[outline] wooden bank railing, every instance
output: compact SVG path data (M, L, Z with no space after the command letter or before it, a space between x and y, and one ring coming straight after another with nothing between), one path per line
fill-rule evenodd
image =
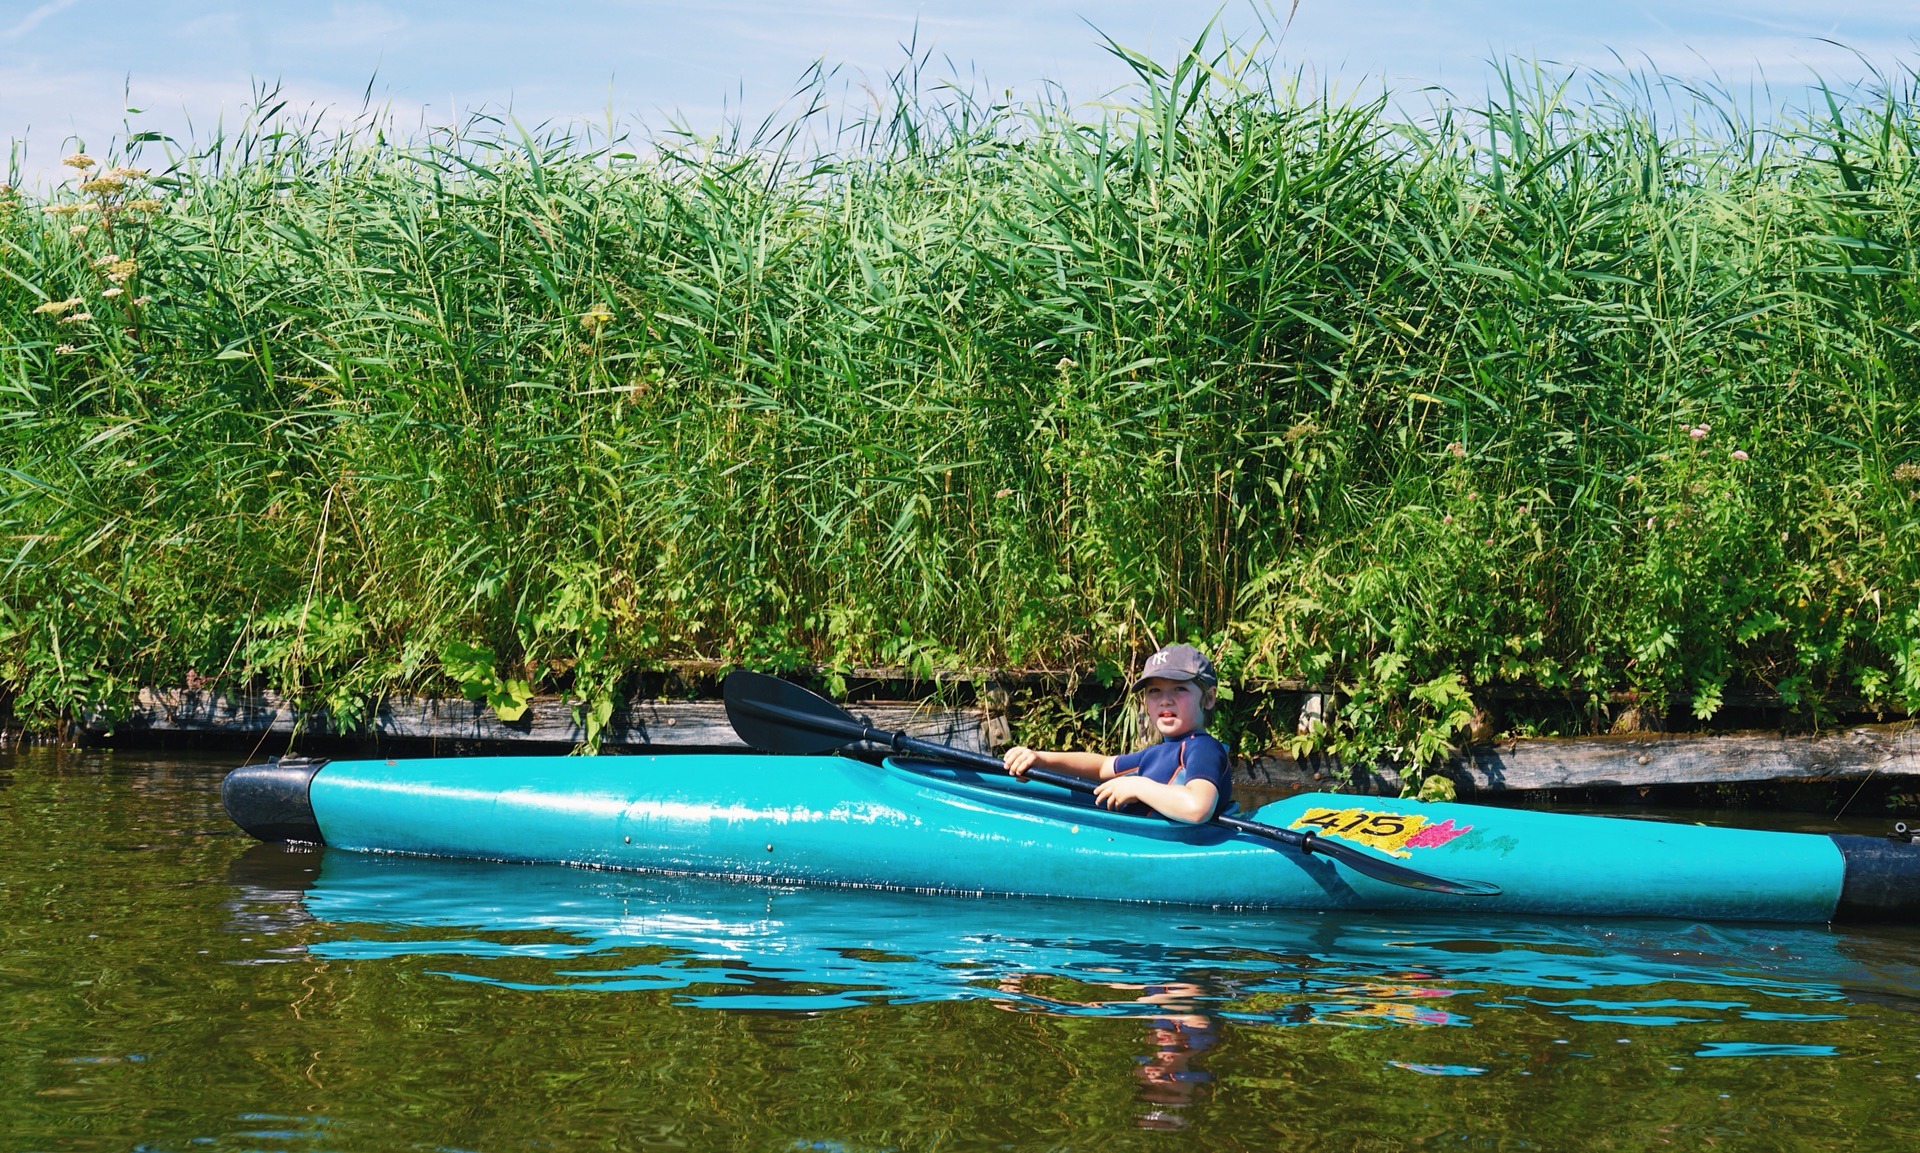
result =
M1468 749L1440 770L1455 780L1462 797L1525 790L1850 780L1874 776L1920 777L1920 733L1909 723L1864 725L1813 735L1749 732L1522 739ZM413 749L464 751L463 746L541 750L577 745L586 738L567 699L537 696L519 722L503 722L483 703L454 698L392 696L382 699L352 731L335 732L324 714L301 715L277 693L232 695L176 689L146 689L131 714L112 723L97 717L82 725L92 736L137 741L145 734L258 735L261 754L280 752L294 735L405 742ZM609 752L744 750L716 700L632 699L617 708L603 734L602 749ZM977 751L1005 747L1011 734L999 709L876 700L849 706L873 724ZM1398 792L1397 777L1359 765L1341 785L1336 766L1321 757L1253 756L1236 762L1236 781L1285 789L1316 788L1373 794Z

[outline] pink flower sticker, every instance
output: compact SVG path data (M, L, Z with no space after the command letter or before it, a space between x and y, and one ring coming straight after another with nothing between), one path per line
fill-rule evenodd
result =
M1464 833L1472 830L1473 826L1469 825L1456 828L1452 819L1450 818L1440 823L1423 828L1404 843L1409 848L1426 848L1443 846Z

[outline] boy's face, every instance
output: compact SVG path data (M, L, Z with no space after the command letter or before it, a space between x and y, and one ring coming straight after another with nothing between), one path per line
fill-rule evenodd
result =
M1213 690L1203 688L1195 681L1181 681L1153 678L1146 681L1140 691L1141 704L1156 731L1163 737L1178 737L1203 727L1205 711L1212 704Z

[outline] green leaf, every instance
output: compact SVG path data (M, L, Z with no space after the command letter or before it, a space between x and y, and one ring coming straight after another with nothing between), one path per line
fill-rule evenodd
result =
M587 702L576 703L574 710L576 719L584 731L584 739L578 752L590 755L598 752L604 731L611 718L615 705L614 699L610 696L602 696Z
M1692 705L1692 712L1698 720L1708 720L1716 714L1722 706L1724 682L1703 680L1696 684Z
M533 693L530 682L523 679L505 679L497 682L493 690L486 694L487 703L492 707L500 721L509 723L519 721L528 710Z
M442 648L439 654L442 667L450 679L459 683L466 699L477 701L488 700L503 687L494 669L495 657L493 650L489 647L458 642L452 642Z

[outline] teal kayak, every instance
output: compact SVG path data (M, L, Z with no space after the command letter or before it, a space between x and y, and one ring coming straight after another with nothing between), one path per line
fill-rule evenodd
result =
M1757 831L1396 799L1304 793L1265 805L1251 816L1266 824L1318 834L1433 874L1497 884L1497 896L1460 896L1384 884L1328 860L1221 828L1098 809L1064 789L899 757L877 765L838 756L687 755L651 757L502 757L332 761L286 760L236 769L223 783L223 800L236 823L259 839L309 841L347 850L574 865L826 885L1269 909L1384 909L1790 921L1920 918L1920 846L1874 838Z

